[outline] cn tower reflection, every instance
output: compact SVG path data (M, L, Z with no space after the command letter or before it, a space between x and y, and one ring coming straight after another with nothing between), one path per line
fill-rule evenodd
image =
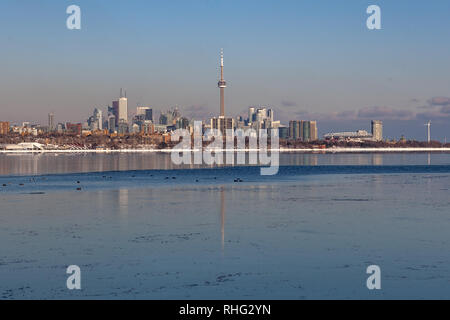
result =
M221 186L220 191L220 199L221 205L220 203L221 222L221 237L222 253L224 252L225 236L225 187L223 186Z

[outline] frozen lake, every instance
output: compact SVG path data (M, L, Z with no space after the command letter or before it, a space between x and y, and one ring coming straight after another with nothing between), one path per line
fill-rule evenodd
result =
M0 198L0 299L104 299L314 299L376 299L380 298L397 299L450 298L450 154L444 154L300 154L282 155L280 173L272 177L260 177L258 168L246 167L175 170L163 155L69 155L57 160L50 155L17 157L1 155ZM77 264L82 270L82 291L69 291L66 287L66 267ZM366 286L366 267L379 264L382 274L382 290L370 292ZM244 182L233 182L238 177Z

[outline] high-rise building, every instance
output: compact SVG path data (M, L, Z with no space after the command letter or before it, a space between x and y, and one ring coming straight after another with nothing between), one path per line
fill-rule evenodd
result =
M212 118L211 121L211 128L214 129L219 129L221 132L224 137L227 133L226 129L234 129L235 125L234 119L232 118L219 117L217 118Z
M129 131L128 123L124 120L123 119L119 121L119 126L118 124L117 130L118 134L119 134L123 135L128 133Z
M372 120L371 124L372 126L372 136L375 141L382 141L383 139L383 122L379 120Z
M300 121L296 120L291 120L289 123L289 138L292 139L296 140L300 138Z
M284 126L281 126L278 128L279 132L279 138L282 139L287 139L289 136L289 128Z
M102 111L97 108L95 108L92 116L88 119L88 123L89 129L94 131L97 130L103 130L103 120Z
M128 123L128 105L127 98L125 97L121 97L119 100L119 111L118 109L119 122L122 121Z
M310 141L316 141L318 140L318 136L317 121L310 121Z
M153 119L153 111L151 108L147 107L138 106L137 109L136 115L142 115L144 119L145 120L152 121Z
M120 91L120 96L119 100L115 101L112 102L112 112L113 114L116 118L116 125L118 128L120 121L128 123L128 101L126 95L126 90L124 95L123 90L122 88Z
M255 113L255 108L253 107L249 107L248 114L248 121L249 123L253 122L253 117Z
M310 140L310 122L308 121L301 121L300 125L301 129L301 140L307 142L311 141Z
M115 122L115 127L117 127L119 122L119 101L117 100L112 102L112 114L114 115L116 123Z
M184 117L179 117L181 118L177 119L176 124L176 128L179 129L186 129L189 125L189 121L188 119Z
M299 139L305 142L314 141L318 140L317 123L316 121L307 121L291 120L289 123L289 138L295 140Z
M48 116L48 130L49 132L53 132L55 130L54 115L53 113L49 113Z
M0 135L7 135L9 133L10 129L10 123L8 122L0 122Z
M110 115L108 118L108 129L109 133L114 133L116 130L116 119L115 115Z
M267 116L270 120L272 123L274 120L274 113L273 109L268 109L267 112Z

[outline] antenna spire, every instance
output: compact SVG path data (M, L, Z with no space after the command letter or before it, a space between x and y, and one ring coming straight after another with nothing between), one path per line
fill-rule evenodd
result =
M225 101L224 94L225 96L224 89L227 87L226 82L224 79L224 60L223 49L221 49L220 56L220 79L218 83L218 87L220 88L220 117L224 118L225 116Z

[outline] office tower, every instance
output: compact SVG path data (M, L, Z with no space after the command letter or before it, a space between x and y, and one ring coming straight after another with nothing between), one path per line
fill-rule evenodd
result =
M278 128L279 132L279 138L282 139L287 139L289 136L289 128L284 126L281 126Z
M176 128L179 129L186 129L189 125L189 121L188 119L184 117L179 117L181 118L177 119L176 124Z
M300 121L296 120L291 120L289 123L289 138L292 139L299 139L301 135L300 126Z
M137 109L136 115L141 116L143 116L144 121L145 120L152 121L153 119L153 111L151 108L147 107L138 106Z
M224 79L224 61L223 50L221 50L220 63L220 79L218 83L218 87L220 88L220 117L225 117L225 94L226 82Z
M0 135L7 135L9 133L10 129L10 123L8 122L0 122Z
M274 114L273 109L268 109L267 112L267 116L270 120L272 123L274 120Z
M301 129L301 140L307 142L311 141L310 140L310 122L308 121L301 121L301 125L300 123Z
M252 123L253 121L253 117L255 113L255 108L253 107L249 107L248 114L248 123Z
M126 95L126 91L124 96L122 93L122 88L121 90L121 96L118 101L118 110L119 124L122 120L123 121L126 123L128 123L128 103Z
M49 113L48 116L48 131L51 132L55 130L54 118L54 114L53 113Z
M129 131L128 123L123 119L121 119L117 128L117 132L122 135L127 134Z
M383 139L383 125L382 121L378 120L372 120L371 124L372 126L372 136L375 141L382 141Z
M318 139L317 121L310 121L310 132L309 137L310 135L310 141L317 141Z
M108 119L108 129L109 133L114 133L116 130L116 117L114 115L110 115Z
M118 127L119 119L119 101L117 100L112 102L112 114L114 115L116 123L115 122L115 127Z
M145 120L149 121L153 121L153 111L150 107L149 109L146 109L145 114Z
M96 108L95 109L93 115L94 120L96 129L99 130L103 130L103 120L102 111Z
M256 111L256 121L259 122L265 121L263 120L267 118L267 112L266 108L262 107L263 108L258 108Z
M211 128L214 129L219 129L221 132L224 137L227 133L226 129L234 129L235 125L235 122L233 118L230 118L221 117L217 118L212 118L211 121Z

